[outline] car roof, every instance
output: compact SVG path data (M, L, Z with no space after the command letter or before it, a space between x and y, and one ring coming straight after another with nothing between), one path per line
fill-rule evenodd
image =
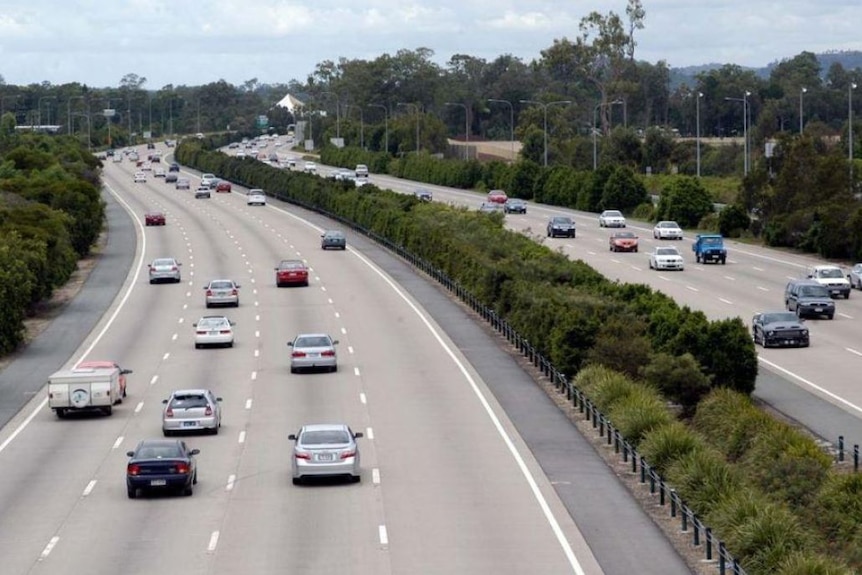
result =
M147 439L140 440L137 447L139 448L142 446L176 446L182 443L181 440L175 439L149 438Z
M319 423L317 424L307 424L302 426L302 431L327 431L331 430L333 431L338 430L338 431L342 430L347 431L349 427L345 424L341 424L339 423L335 424L329 423Z

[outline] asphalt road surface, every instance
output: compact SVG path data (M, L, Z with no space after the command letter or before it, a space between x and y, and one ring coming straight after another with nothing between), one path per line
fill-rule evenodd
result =
M132 184L132 164L108 164L104 180L119 204L110 201L111 230L105 258L69 309L99 290L78 321L57 329L69 349L46 347L40 360L46 373L25 377L29 390L13 388L11 403L33 397L0 432L0 550L4 573L98 574L171 572L196 573L431 573L609 573L676 574L689 570L584 439L512 359L462 309L388 253L350 233L347 252L320 250L321 220L284 205L246 207L243 189L202 200L151 177L147 183ZM186 437L189 446L199 448L199 482L192 497L156 496L129 501L124 490L125 454L140 438L161 437L161 402L173 389L212 388L223 400L225 420L219 435ZM109 416L81 416L59 421L44 405L44 393L32 395L54 367L82 358L117 360L130 369L128 398ZM360 484L327 481L305 486L291 485L288 434L307 422L342 421L367 434L360 442L364 475ZM338 373L290 375L286 342L302 331L325 331L340 339ZM202 315L223 313L236 322L235 347L196 350L192 324ZM204 308L202 285L219 276L241 283L241 306L222 311ZM313 271L308 288L275 288L273 267L281 258L305 258ZM182 283L149 285L146 262L161 256L176 256L182 263ZM143 228L141 215L154 208L167 213L167 226ZM111 301L104 316L94 308Z

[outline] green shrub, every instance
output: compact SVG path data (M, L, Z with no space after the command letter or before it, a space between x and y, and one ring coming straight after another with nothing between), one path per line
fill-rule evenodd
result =
M790 553L780 564L775 572L775 575L853 575L855 572L846 565L835 558L820 554L816 554L810 551L803 551Z
M641 370L648 364L652 350L645 322L637 316L621 313L610 317L600 326L594 343L587 354L588 363L599 363L633 378L638 376Z
M678 492L690 507L702 515L707 515L726 498L748 488L740 472L726 461L720 453L707 449L696 449L677 460L669 467L666 478L670 484L675 485Z
M596 365L587 367L580 371L575 381L576 386L589 395L591 399L602 412L608 414L613 405L637 391L639 386L623 374L601 366Z
M644 385L637 385L630 393L611 404L607 414L614 425L628 441L637 447L648 432L671 422L673 418L661 397L657 391Z
M774 504L756 505L753 514L745 518L733 528L727 531L722 530L723 537L728 548L744 566L748 575L770 575L776 572L787 557L794 552L803 552L811 547L812 541L811 534L805 530L797 518L786 508Z
M646 382L658 389L667 397L683 407L683 414L687 417L691 415L698 403L710 390L710 378L702 372L702 368L691 354L687 353L680 356L675 356L665 353L659 353L654 355L649 363L643 370L643 376Z
M648 462L653 467L661 474L666 474L669 467L675 462L696 450L705 449L705 441L683 423L678 421L672 421L653 429L646 435L639 446L639 450Z
M655 216L656 212L655 206L650 201L639 205L634 209L631 215L633 219L649 222L657 220Z
M846 543L855 539L862 543L862 474L854 473L844 474L833 472L822 485L815 498L810 515L810 519L818 528L826 540L832 544L834 549L840 548Z
M713 391L699 403L692 421L694 428L704 436L712 446L718 449L731 461L735 461L744 455L758 434L770 429L775 423L773 419L756 408L749 397L728 389L720 388Z

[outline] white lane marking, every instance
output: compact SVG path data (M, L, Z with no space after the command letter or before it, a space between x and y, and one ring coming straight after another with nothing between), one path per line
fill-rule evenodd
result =
M347 331L346 328L342 327L340 330L343 335L346 335Z
M250 280L252 284L256 283L256 280L254 278L250 278L252 279ZM257 293L256 291L255 289L255 293Z
M112 446L112 449L116 449L120 447L124 440L124 436L119 436L115 441Z
M124 200L107 184L102 185L124 206L128 214L132 217L140 232L141 246L134 274L121 300L99 333L81 355L75 363L76 364L86 358L98 344L113 324L129 299L143 268L147 244L144 225L139 216L128 203ZM46 396L9 436L0 446L1 454L8 446L32 421L36 416L49 402Z
M364 392L360 392L359 396L361 404L367 404L367 397L365 393Z
M636 271L643 271L644 268L637 266L632 265L631 268Z
M256 321L260 321L260 315L256 315L255 318Z
M259 306L259 302L258 301L254 301L254 305L255 307Z
M354 373L356 376L360 376L360 371L358 367L354 367Z
M380 485L380 473L378 468L373 468L372 471L372 483L376 485Z
M184 310L188 308L188 304L184 304L183 307Z
M720 301L729 305L733 305L733 302L724 298L719 298L719 302Z
M686 288L694 292L699 292L699 289L696 288L692 286L686 286Z
M366 429L366 438L374 440L373 428L369 427L367 428Z
M252 290L253 294L256 295L257 295L258 291L256 288Z
M764 271L764 269L756 266L752 266L754 270L760 272Z
M60 539L58 535L51 538L49 542L40 554L39 561L42 561L48 557Z
M254 401L250 398L246 400L245 405L245 409L247 410L251 409L253 402Z
M246 436L246 431L244 430L240 432L238 438L238 443L242 444L243 443L245 442Z
M334 303L332 299L333 298L328 298L328 304L330 304L330 305Z
M387 530L385 525L379 525L378 529L379 539L381 545L388 545L388 537Z
M219 537L219 531L213 531L210 538L208 545L207 550L210 553L214 552L217 546Z
M144 404L143 402L139 402L135 408L134 411L134 413L139 413L142 409Z
M154 385L158 380L159 376L157 375L153 375L150 381L150 385Z
M829 391L822 387L782 367L759 356L758 355L758 360L772 368L783 373L796 380L804 384L834 400L860 414L862 414L862 408Z
M320 286L321 291L327 291L325 286ZM331 304L331 301L330 302Z
M228 478L225 490L230 492L233 488L235 483L236 477L233 473Z
M257 379L257 372L255 371L254 370L251 374L251 380L253 381Z
M761 291L768 292L769 290L770 289L761 286L757 286L757 289Z
M191 295L191 291L187 291L186 293L186 297L190 297Z
M255 337L259 338L260 337L260 333L257 329L255 332Z
M178 334L176 333L175 332L172 336L172 341L176 341L178 337Z
M163 355L163 361L168 359L170 355L170 353L168 352Z
M659 275L658 277L663 280L666 281L670 281L670 279L669 278L665 276Z
M89 481L89 482L83 491L82 496L85 497L89 496L92 492L98 480L94 479Z
M353 354L354 352L354 348L352 346L348 346L348 352L349 354Z
M849 352L858 356L862 356L862 352L859 351L848 347L844 348Z
M254 352L254 357L258 358L260 353L259 349L255 349Z
M848 319L853 319L853 316L851 316L840 312L836 315L838 315L841 317Z
M722 276L726 279L730 281L735 281L736 278L735 278L731 276Z
M339 318L341 317L339 312L335 312L334 316L336 317L334 318Z
M184 322L184 318L182 317L180 317L178 321L179 324L182 324Z

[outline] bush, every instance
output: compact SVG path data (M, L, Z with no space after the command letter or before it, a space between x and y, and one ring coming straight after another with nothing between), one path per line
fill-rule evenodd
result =
M647 222L656 221L656 216L655 218L656 211L655 207L651 201L638 205L633 211L631 216L635 219L645 221Z
M691 416L700 400L710 391L710 378L704 374L701 367L693 356L688 353L676 357L666 353L658 353L653 356L649 364L643 370L643 376L646 382L658 389L667 397L683 407L683 414L687 417Z
M576 385L591 397L591 399L602 412L608 413L613 405L632 394L640 387L624 375L605 367L596 365L587 367L580 372L575 380Z
M600 327L594 343L587 355L588 362L601 364L633 378L638 376L640 372L649 361L652 349L646 325L639 317L628 314L621 314L609 317Z
M769 429L774 424L774 420L756 408L749 397L728 389L716 389L700 402L692 421L693 426L712 446L718 449L731 461L735 461L743 456L748 450L756 435Z
M705 449L705 442L694 432L683 423L678 421L673 421L651 430L644 438L639 447L641 453L653 468L661 474L666 474L669 467L677 461L695 451Z
M732 204L722 209L718 217L718 229L723 236L736 238L741 236L743 232L747 231L751 225L751 220L744 207L738 204Z
M792 553L806 551L812 543L811 535L803 527L795 516L786 508L768 503L752 507L753 513L743 518L733 529L722 531L727 546L738 560L744 564L749 575L770 575L776 572L785 559Z
M648 432L661 426L669 424L673 419L659 393L655 390L643 385L636 385L629 394L612 403L607 414L614 425L628 441L637 447Z
M690 177L680 177L670 182L661 194L657 211L657 218L661 220L676 220L682 228L695 227L702 218L714 211L713 200L709 193L698 179Z
M794 552L790 554L781 562L774 575L853 575L854 571L838 560L828 556L821 555L808 551Z
M725 461L721 454L709 449L696 449L685 455L669 466L667 473L667 481L676 486L677 491L690 507L700 514L707 515L725 499L747 488L743 477L739 471Z

